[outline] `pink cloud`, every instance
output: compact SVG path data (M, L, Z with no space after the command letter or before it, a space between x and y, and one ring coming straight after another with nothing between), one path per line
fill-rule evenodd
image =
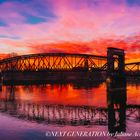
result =
M81 0L77 3L77 1L73 0L52 0L51 2L52 10L56 17L51 20L45 22L32 25L25 22L25 18L20 14L19 5L16 3L6 3L5 6L3 5L0 7L10 7L8 11L0 8L2 12L2 10L6 12L0 17L7 22L14 22L7 27L0 27L0 34L2 34L10 39L4 39L0 39L0 44L6 47L2 51L9 52L13 50L19 53L45 52L56 51L74 52L84 53L88 53L105 54L107 46L111 46L123 48L128 52L140 52L139 48L139 44L140 38L134 35L140 36L140 20L139 16L140 12L140 8L137 6L128 6L125 0L122 0L121 3L114 3L114 1L110 0L95 1L96 3L91 4L87 1ZM33 15L41 16L35 11L24 3L21 7ZM47 0L43 0L42 4L47 7ZM14 36L20 38L15 40L11 39ZM9 13L9 19L4 16L5 14L8 15Z

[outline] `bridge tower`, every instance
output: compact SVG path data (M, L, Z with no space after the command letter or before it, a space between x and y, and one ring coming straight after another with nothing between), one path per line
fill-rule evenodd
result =
M107 67L108 65L107 72L108 76L109 76L121 75L119 76L124 75L125 67L125 54L123 49L121 49L109 47L107 51Z

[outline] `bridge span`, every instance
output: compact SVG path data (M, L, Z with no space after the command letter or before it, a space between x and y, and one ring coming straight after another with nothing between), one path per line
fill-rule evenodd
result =
M0 63L0 67L1 71L5 72L6 71L49 71L49 70L53 71L60 70L58 71L65 70L80 70L90 68L88 69L92 68L105 70L106 66L106 58L105 56L101 56L84 54L79 54L61 53L44 53L40 54L34 54L18 56L5 59L1 60Z
M58 81L63 80L69 81L78 80L95 80L96 78L101 79L105 79L106 75L106 73L118 73L123 75L123 73L124 69L126 74L129 75L134 76L132 75L140 76L140 62L125 64L125 60L124 59L125 55L124 50L115 48L108 48L108 51L107 56L102 56L85 54L81 54L59 53L51 53L33 54L18 56L13 57L0 60L0 68L1 74L4 80L6 81L11 80L24 79L27 81L38 80L53 81L57 79Z

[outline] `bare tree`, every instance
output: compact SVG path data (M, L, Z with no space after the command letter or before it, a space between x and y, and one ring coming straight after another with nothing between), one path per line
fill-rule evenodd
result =
M9 54L8 53L7 58L18 56L18 54L14 52L13 52Z

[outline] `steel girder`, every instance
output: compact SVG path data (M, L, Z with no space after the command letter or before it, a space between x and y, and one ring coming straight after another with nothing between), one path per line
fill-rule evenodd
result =
M79 54L58 53L57 53L47 53L43 54L35 54L18 56L0 60L0 70L4 72L7 71L31 71L50 70L73 70L77 69L76 70L84 68L93 69L106 70L107 66L107 61L106 57L102 56L91 55Z

